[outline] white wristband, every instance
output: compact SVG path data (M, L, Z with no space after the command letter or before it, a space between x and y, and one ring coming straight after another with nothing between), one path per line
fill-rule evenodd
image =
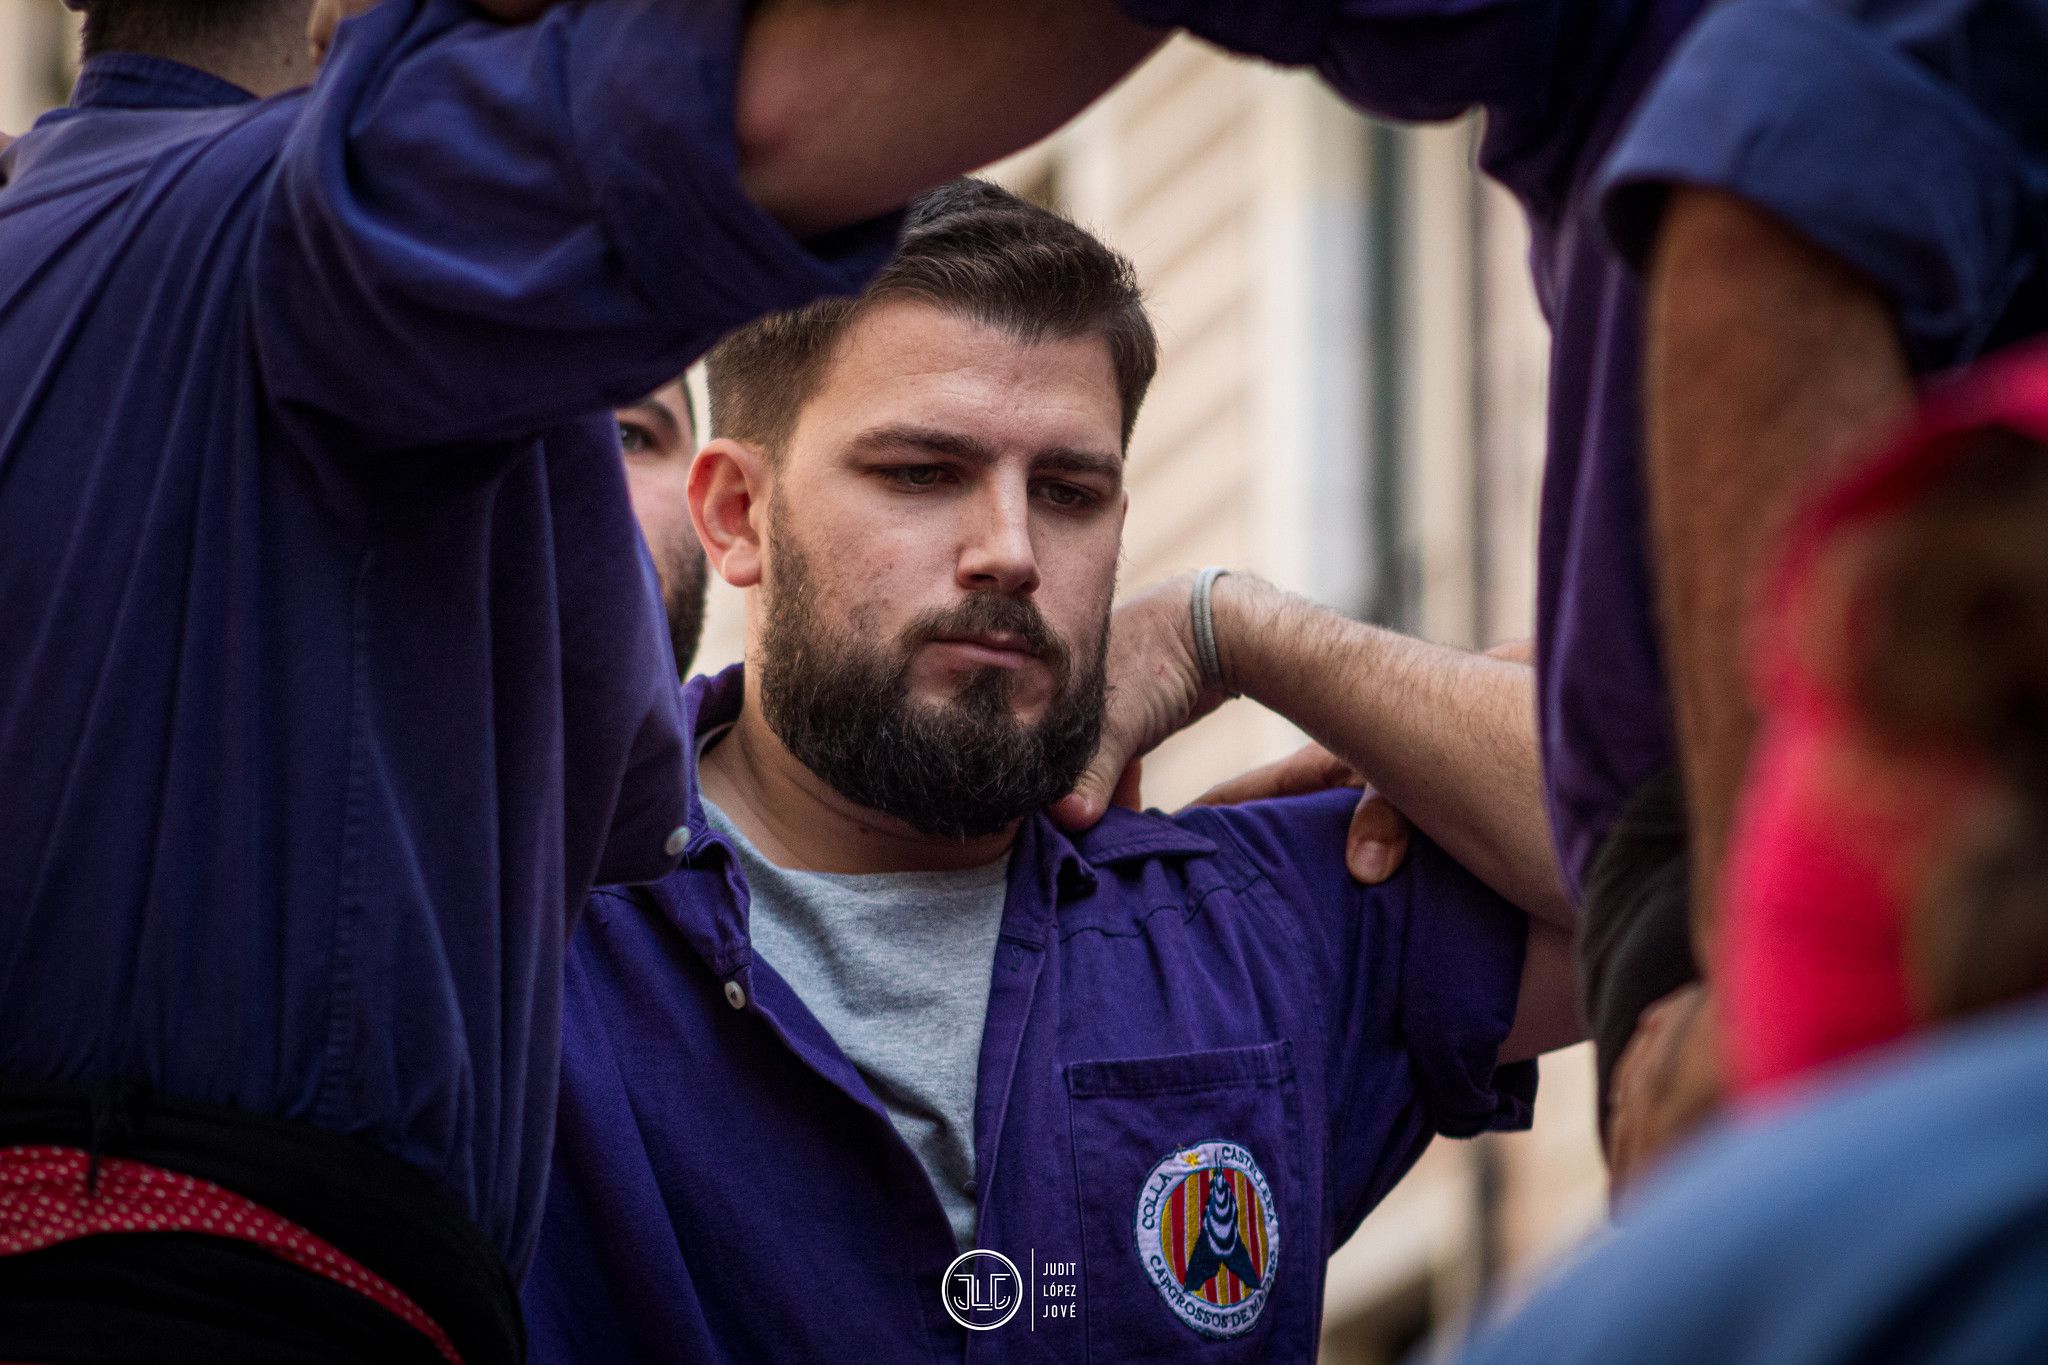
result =
M1208 689L1225 691L1234 697L1236 692L1228 687L1222 671L1215 633L1212 598L1213 586L1216 580L1229 572L1225 567L1211 566L1199 571L1195 578L1190 604L1196 659L1203 686Z

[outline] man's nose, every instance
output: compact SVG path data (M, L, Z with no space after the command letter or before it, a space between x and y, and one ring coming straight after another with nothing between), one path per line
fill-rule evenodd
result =
M980 503L959 559L958 574L961 585L971 591L998 591L1008 594L1031 593L1040 581L1031 531L1027 490L993 489Z

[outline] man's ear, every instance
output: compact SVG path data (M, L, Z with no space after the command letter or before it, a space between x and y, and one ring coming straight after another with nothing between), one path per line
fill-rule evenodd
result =
M762 522L765 516L769 473L765 457L756 446L720 437L707 443L697 454L689 471L687 493L692 520L712 567L732 586L743 589L758 585L762 575Z

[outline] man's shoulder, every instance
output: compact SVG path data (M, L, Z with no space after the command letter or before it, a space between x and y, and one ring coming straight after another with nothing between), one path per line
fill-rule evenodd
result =
M201 233L214 249L223 242L222 229L243 214L251 222L304 100L290 96L268 101L204 109L67 110L38 124L10 149L0 230L11 243L62 239L73 260L86 260L76 249L98 239L114 250L156 249ZM105 262L93 259L86 268L98 274Z
M1323 791L1227 805L1189 807L1169 818L1179 827L1230 846L1251 863L1263 867L1280 865L1298 873L1314 871L1342 873L1346 834L1361 793L1355 788L1334 788Z
M1141 865L1207 863L1229 875L1279 877L1291 882L1350 881L1344 865L1345 837L1359 794L1354 788L1221 806L1191 806L1174 813L1112 809L1096 827L1071 837L1078 855L1092 866L1135 873Z
M1206 862L1212 869L1208 876L1184 875L1180 880L1268 885L1276 902L1317 920L1332 914L1349 918L1370 905L1398 915L1414 904L1480 906L1489 911L1512 908L1420 830L1409 830L1406 856L1391 877L1373 885L1362 884L1351 874L1346 859L1351 820L1362 792L1355 788L1336 788L1312 793L1230 805L1189 807L1177 813L1112 811L1096 829L1076 841L1077 853L1099 869L1107 865L1133 876L1136 864L1149 861Z
M193 107L62 109L47 115L18 139L14 152L18 178L26 181L32 173L37 184L99 179L112 172L189 171L189 165L263 165L275 158L304 111L308 90L299 89L261 100Z

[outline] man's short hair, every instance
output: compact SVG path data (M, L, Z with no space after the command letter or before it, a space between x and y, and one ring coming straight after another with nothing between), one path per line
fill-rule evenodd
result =
M868 306L885 299L913 299L1008 331L1025 343L1099 335L1108 346L1121 402L1126 443L1157 364L1157 341L1130 261L1067 219L984 181L964 178L931 191L911 203L898 252L861 295L830 299L762 319L729 335L710 352L707 363L712 434L748 442L778 455L794 431L799 411L815 392L840 338Z

